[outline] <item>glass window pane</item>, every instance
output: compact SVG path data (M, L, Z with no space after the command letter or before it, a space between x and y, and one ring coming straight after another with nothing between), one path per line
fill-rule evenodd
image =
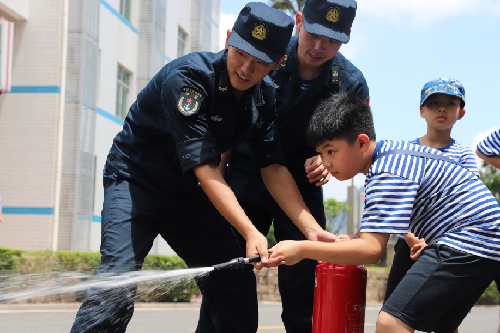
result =
M125 0L124 3L124 10L123 15L129 22L130 20L131 4L130 0Z
M1 59L2 51L2 46L1 48L2 42L2 28L0 25L0 57ZM2 66L0 66L0 77L2 74Z
M118 82L117 85L117 89L116 106L116 115L119 116L120 116L121 105L121 86Z
M123 89L122 110L122 114L121 116L123 120L126 116L127 114L127 103L128 89Z
M181 56L185 55L185 47L187 34L180 28L178 30L178 52L177 57L181 57Z
M124 70L122 75L123 77L123 82L127 87L129 84L129 77L130 75L126 72Z

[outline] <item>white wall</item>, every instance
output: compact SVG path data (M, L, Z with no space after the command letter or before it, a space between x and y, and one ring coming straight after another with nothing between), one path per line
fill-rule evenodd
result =
M29 11L29 0L2 0L0 3L0 11L3 11L17 20L27 20Z
M101 4L100 8L100 34L99 38L100 60L98 103L98 112L96 120L96 133L94 151L96 158L96 167L94 205L94 221L91 225L90 251L98 251L100 244L101 224L97 221L100 217L104 198L102 179L102 172L108 152L111 147L113 139L123 126L121 120L115 117L116 109L117 77L117 68L119 63L131 73L130 88L127 104L127 110L135 100L138 92L136 83L137 61L138 33L125 23L113 12ZM131 26L137 30L138 15L140 2L136 0L131 0ZM110 0L106 2L119 12L119 0Z
M22 249L50 249L53 217L49 210L55 207L55 177L58 113L60 101L62 50L62 1L57 0L29 1L31 15L27 21L15 21L12 72L12 92L0 95L0 193L4 210L4 222L0 231L0 246L5 246ZM27 11L28 1L23 0L1 1L2 4L11 6L21 13ZM0 11L0 16L6 14ZM26 12L23 17L29 17Z
M171 61L177 58L178 44L178 30L180 26L187 34L185 53L186 54L191 52L190 39L191 30L190 26L191 0L167 0L166 13L166 31L165 35L166 41L165 43L166 55Z

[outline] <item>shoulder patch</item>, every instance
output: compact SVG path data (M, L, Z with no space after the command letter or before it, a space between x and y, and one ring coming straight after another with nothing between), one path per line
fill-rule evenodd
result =
M196 114L200 108L204 98L203 94L192 88L188 87L182 87L177 102L177 108L182 114L186 116L190 116Z

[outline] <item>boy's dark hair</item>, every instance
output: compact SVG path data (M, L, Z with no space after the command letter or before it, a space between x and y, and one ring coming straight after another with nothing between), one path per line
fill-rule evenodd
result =
M308 143L315 148L327 140L340 139L346 140L352 146L359 134L366 134L374 142L376 138L372 114L369 105L355 95L342 92L331 96L321 102L317 107L309 122L306 135Z

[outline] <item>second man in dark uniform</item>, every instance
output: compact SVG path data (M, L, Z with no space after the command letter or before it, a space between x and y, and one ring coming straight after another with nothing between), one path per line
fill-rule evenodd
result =
M326 223L324 214L322 189L320 185L326 183L330 176L323 167L315 149L307 144L305 133L310 117L320 101L333 94L343 91L354 93L368 102L369 94L368 87L362 73L338 51L350 38L350 30L356 13L357 3L353 0L307 0L303 11L296 14L296 28L299 33L299 37L292 37L287 49L287 58L270 75L278 87L276 101L281 142L284 152L286 165L293 176L303 199L315 219L324 228ZM247 144L241 144L225 157L230 158L226 179L232 188L245 212L260 231L266 235L273 222L276 240L292 240L311 239L316 236L301 232L283 211L268 192L258 171L255 167ZM312 328L312 312L314 288L315 261L305 260L296 266L279 266L279 287L283 307L282 318L288 333L310 333ZM324 240L333 240L326 236ZM306 173L303 168L307 164Z

